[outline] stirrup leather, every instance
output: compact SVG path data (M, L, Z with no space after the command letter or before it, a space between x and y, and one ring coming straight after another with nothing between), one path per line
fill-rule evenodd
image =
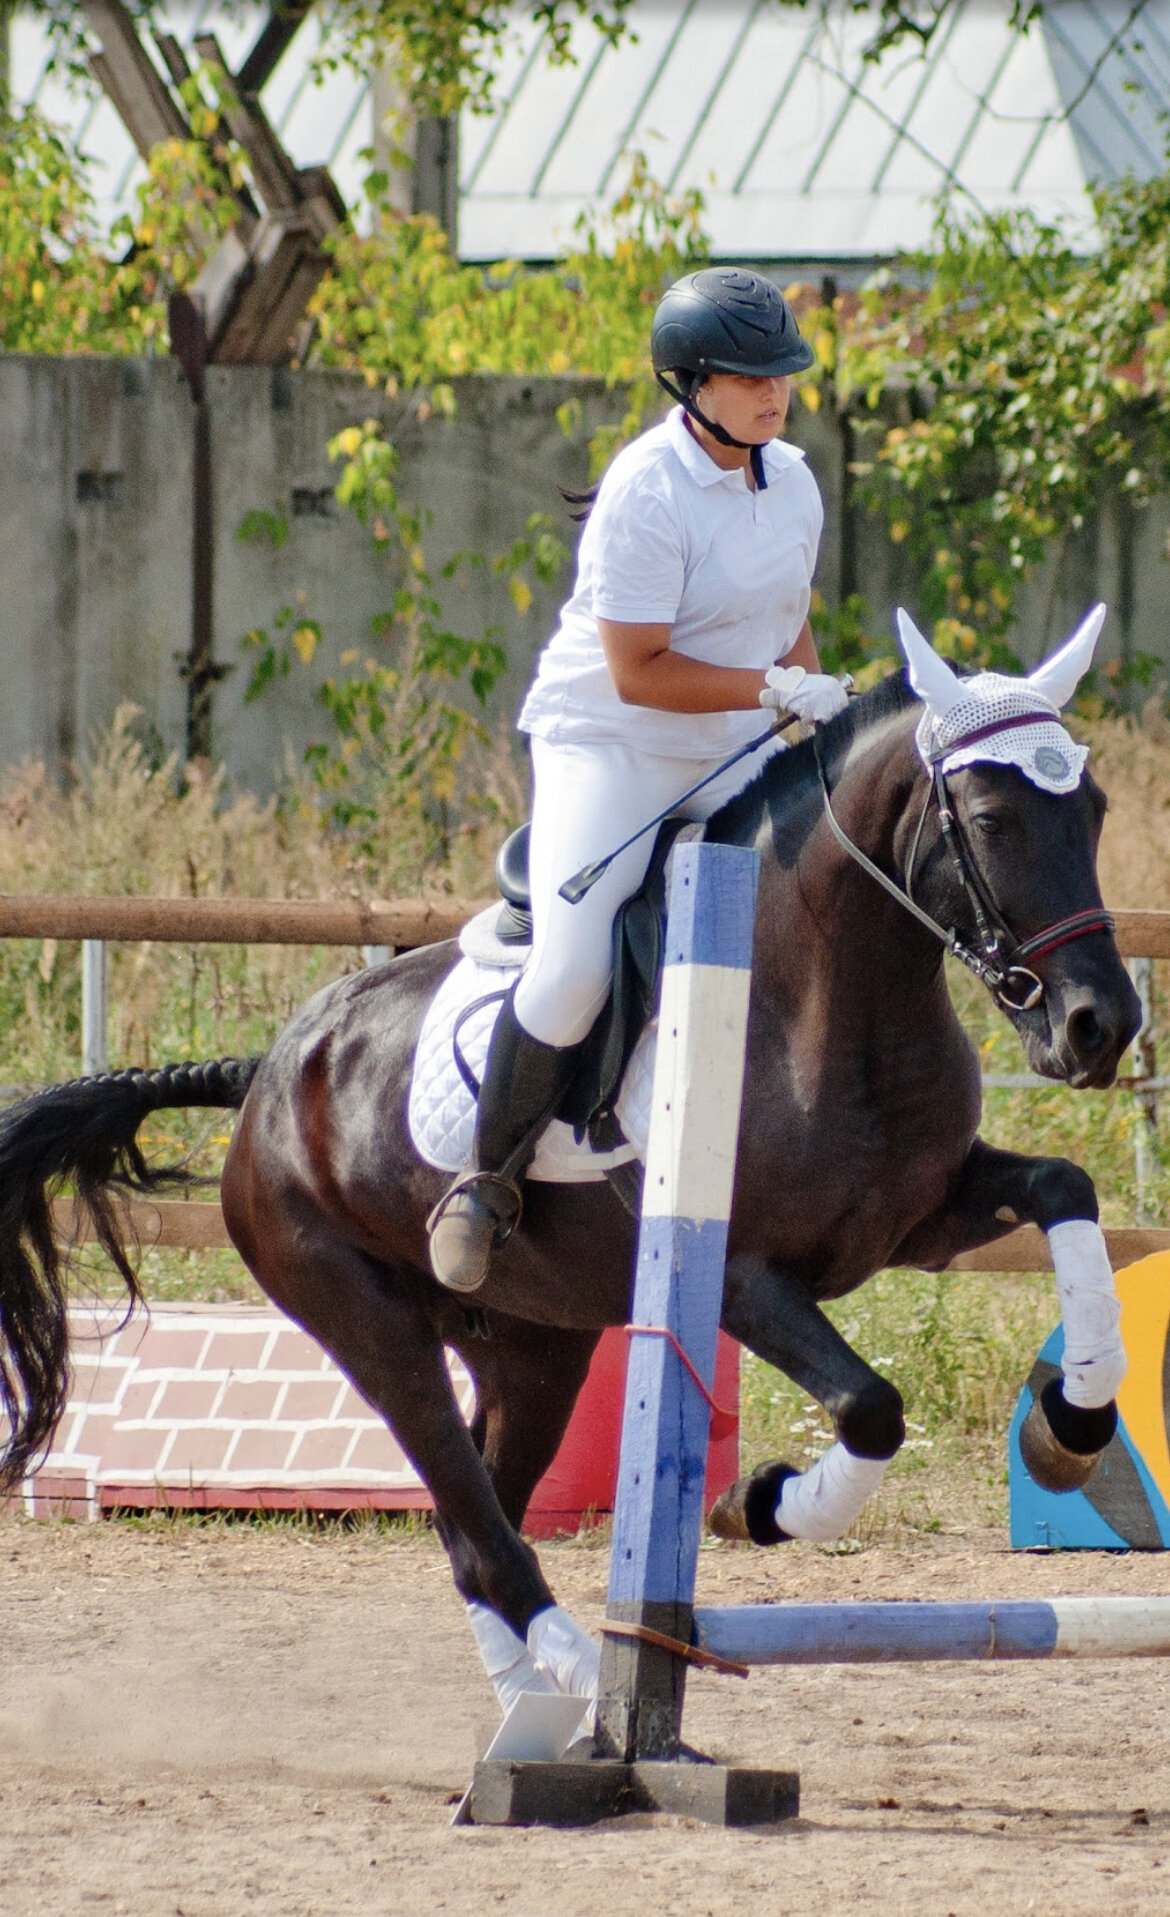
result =
M454 1180L432 1210L426 1222L427 1234L431 1235L454 1199L468 1192L478 1201L493 1220L493 1249L498 1250L506 1243L520 1223L523 1209L522 1192L518 1183L498 1173L472 1169Z

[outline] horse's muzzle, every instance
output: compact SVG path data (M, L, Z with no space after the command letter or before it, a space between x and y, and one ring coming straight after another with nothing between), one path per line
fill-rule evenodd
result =
M1108 982L1050 982L1043 1006L1017 1020L1030 1067L1042 1076L1063 1080L1075 1089L1104 1089L1113 1083L1123 1054L1141 1027L1141 1003L1127 973L1118 961Z

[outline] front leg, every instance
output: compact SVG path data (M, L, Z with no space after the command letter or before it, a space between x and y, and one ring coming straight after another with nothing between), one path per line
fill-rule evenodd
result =
M730 1260L726 1272L722 1321L729 1334L784 1373L824 1407L833 1421L838 1441L804 1473L778 1460L762 1465L719 1498L709 1517L710 1528L719 1536L770 1545L796 1537L822 1541L842 1536L877 1489L888 1464L903 1441L905 1433L901 1395L850 1347L803 1285L790 1274L757 1257L741 1255Z
M1120 1307L1100 1225L1094 1183L1082 1168L1060 1158L1034 1158L994 1148L976 1139L949 1202L913 1230L893 1254L891 1262L941 1270L960 1252L979 1249L1023 1223L1036 1223L1049 1237L1065 1339L1061 1378L1052 1379L1035 1402L1021 1432L1021 1451L1030 1475L1047 1490L1080 1489L1092 1475L1117 1426L1116 1393L1127 1367L1119 1329Z

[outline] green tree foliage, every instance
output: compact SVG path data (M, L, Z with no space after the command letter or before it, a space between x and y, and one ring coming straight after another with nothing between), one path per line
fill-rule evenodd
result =
M313 356L321 363L357 369L395 393L400 386L430 388L434 404L450 409L450 380L469 373L588 374L628 389L630 403L626 419L616 432L599 436L594 445L594 464L603 464L617 438L632 436L657 394L647 363L647 343L653 310L663 287L707 258L700 194L668 195L653 178L643 154L630 155L628 178L602 220L579 220L574 245L554 267L530 269L513 260L487 268L462 265L451 255L444 231L427 215L404 219L380 208L369 236L347 228L333 244L334 267L312 303L319 330ZM385 185L376 175L370 184L376 195ZM570 430L576 420L568 413L562 423Z
M956 656L1002 657L1019 585L1044 557L1076 540L1108 487L1138 507L1170 484L1170 174L1145 183L1130 179L1096 197L1099 246L1090 256L1074 252L1059 230L1023 216L941 217L931 253L914 262L919 290L880 274L865 291L860 312L848 313L838 301L834 374L836 401L869 418L858 472L869 499L914 557L923 610L938 623L938 636ZM891 385L901 388L900 417L890 424Z
M336 498L364 525L388 568L389 604L372 622L370 651L349 647L340 653L344 676L322 678L316 688L317 703L329 719L329 737L308 748L306 765L326 815L364 850L375 833L386 802L414 823L429 851L445 852L451 815L468 817L483 808L485 796L477 787L474 748L490 744L479 713L507 663L499 629L471 637L451 629L424 549L425 516L399 494L397 453L375 421L368 420L337 435L328 450L341 469ZM556 575L568 554L547 515L533 514L521 536L491 562L474 553L455 554L441 569L444 582L469 569L487 565L504 580L520 615L533 603L530 577L545 581ZM304 607L285 606L278 612L270 629L255 628L242 641L252 663L246 699L254 700L298 668L314 668L324 634ZM253 509L237 529L237 537L280 549L287 536L287 523L279 514Z
M11 350L57 353L94 352L142 355L166 343L166 300L170 289L188 284L235 211L227 183L199 143L168 142L155 149L135 219L119 220L107 243L100 231L84 171L53 129L33 111L0 120L0 347Z

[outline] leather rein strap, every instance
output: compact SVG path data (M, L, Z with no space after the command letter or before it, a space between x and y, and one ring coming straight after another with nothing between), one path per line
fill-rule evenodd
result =
M1114 920L1105 908L1089 908L1062 919L1026 941L1017 940L985 888L951 804L941 763L933 763L930 769L931 786L926 803L935 798L945 844L950 851L962 889L973 911L981 946L978 952L960 940L956 931L944 928L914 900L908 889L891 880L849 837L834 814L819 730L812 735L826 819L837 842L863 870L921 924L959 961L978 977L1002 1009L1012 1013L1031 1010L1042 1000L1045 985L1027 963L1077 938L1099 932L1112 933ZM952 752L973 741L1024 722L1014 717L951 745Z
M699 1667L712 1670L720 1674L746 1678L751 1674L747 1665L722 1657L699 1646L677 1639L646 1626L631 1622L607 1620L601 1627L602 1634L640 1641L665 1650Z

